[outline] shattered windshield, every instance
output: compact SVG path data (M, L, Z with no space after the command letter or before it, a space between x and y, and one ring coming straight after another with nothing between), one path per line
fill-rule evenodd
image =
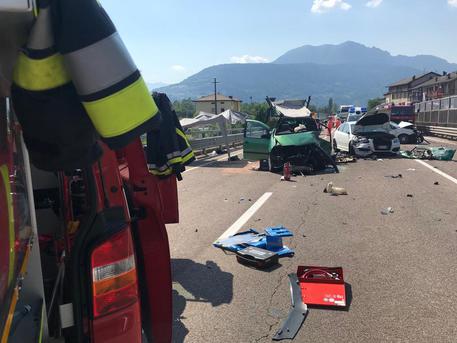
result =
M299 118L294 118L282 117L278 122L276 132L277 135L291 134L296 133L303 132L318 131L317 125L315 120L309 117Z

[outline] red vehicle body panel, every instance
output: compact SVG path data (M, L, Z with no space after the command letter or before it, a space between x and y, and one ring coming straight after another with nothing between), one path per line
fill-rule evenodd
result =
M92 321L92 341L96 343L137 343L141 342L141 327L140 304L138 302L128 307L113 314L112 314L96 319Z
M141 277L143 281L140 294L144 297L142 305L146 307L143 320L144 328L148 335L153 337L153 341L157 343L168 343L172 341L172 284L170 255L167 231L165 227L165 219L169 222L177 221L178 205L176 187L176 178L172 176L164 183L158 178L149 173L146 159L141 141L137 139L118 154L119 160L123 163L122 176L130 188L133 200L134 206L144 210L144 214L136 223L137 252L138 264L142 266ZM163 211L164 205L170 207L167 211ZM165 205L161 199L168 199ZM167 214L164 219L163 213Z

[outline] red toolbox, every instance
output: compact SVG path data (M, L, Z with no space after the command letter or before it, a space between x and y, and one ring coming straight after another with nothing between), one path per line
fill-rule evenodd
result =
M307 266L298 266L297 274L302 294L302 302L308 305L313 305L337 307L346 307L346 298L345 285L343 273L343 269L340 267L331 268L327 267Z

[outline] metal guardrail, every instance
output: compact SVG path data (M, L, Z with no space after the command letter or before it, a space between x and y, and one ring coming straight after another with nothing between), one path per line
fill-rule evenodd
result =
M226 144L224 136L217 136L215 137L204 138L196 139L190 139L190 144L193 150L199 151L211 148L222 148ZM244 133L239 133L237 134L232 134L228 135L228 142L230 146L234 146L239 144L243 142L244 138Z
M208 130L199 130L192 128L186 131L186 135L192 140L193 139L201 139L205 138L218 137L222 135L222 133L220 129ZM228 134L237 134L242 133L244 132L244 128L234 128L228 130Z
M457 128L448 127L432 126L419 126L420 129L427 135L439 137L453 140L457 140Z

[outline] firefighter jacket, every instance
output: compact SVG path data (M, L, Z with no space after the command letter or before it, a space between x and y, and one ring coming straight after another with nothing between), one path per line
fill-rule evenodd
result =
M194 154L187 138L183 131L176 114L169 99L166 94L153 92L153 97L159 109L161 116L161 124L159 130L152 130L147 133L147 143L146 152L149 169L151 173L160 177L165 177L175 173L181 180L180 174L185 170L185 166L195 160Z
M100 157L101 152L96 139L101 138L111 149L120 149L145 132L158 127L160 120L157 107L150 95L146 85L109 17L96 0L61 0L59 1L40 1L41 7L27 44L21 52L14 73L12 91L12 97L14 109L23 128L24 136L32 161L38 168L48 170L68 170L88 166Z

